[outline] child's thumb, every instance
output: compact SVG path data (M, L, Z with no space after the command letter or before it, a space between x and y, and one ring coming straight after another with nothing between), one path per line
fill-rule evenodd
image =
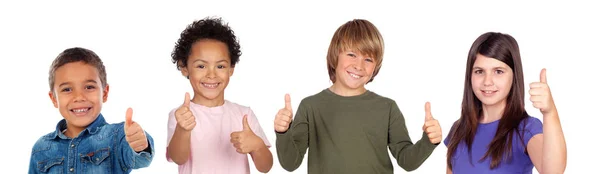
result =
M244 115L243 120L243 130L251 130L250 125L248 123L247 119L247 115Z
M426 116L425 118L426 122L428 120L430 120L434 119L431 113L431 109L430 102L426 102L425 107L425 112Z
M187 91L185 95L184 104L183 105L187 107L191 106L190 105L190 95Z
M291 98L289 94L286 94L285 97L285 108L289 110L292 110L291 102Z
M126 112L126 126L129 126L133 123L132 119L132 115L133 113L132 108L128 108Z
M541 70L540 75L540 82L545 83L547 83L546 70L545 68Z

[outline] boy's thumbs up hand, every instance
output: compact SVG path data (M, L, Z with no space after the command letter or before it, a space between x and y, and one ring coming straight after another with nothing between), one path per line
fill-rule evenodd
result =
M177 126L181 128L186 131L192 131L196 124L195 118L191 110L190 109L190 97L189 93L186 92L184 102L175 112L175 117L177 122Z
M437 144L441 142L442 138L442 132L441 127L438 121L434 118L433 117L431 113L430 103L426 101L425 108L425 122L423 126L423 130L427 135L429 139L432 144Z
M148 146L148 141L147 139L144 131L139 124L133 121L132 120L132 116L133 112L131 108L128 108L126 114L126 119L124 127L125 135L126 140L132 149L136 152L140 152L147 148Z
M530 83L530 88L529 92L530 96L530 99L533 104L534 107L538 109L545 115L551 112L555 112L555 107L551 93L549 87L547 83L546 74L546 70L545 68L541 70L540 75L540 80L541 81L537 82Z
M293 111L292 110L290 95L286 93L285 98L285 107L279 110L274 121L274 127L276 132L281 132L279 133L286 132L289 128L289 126L292 120Z
M241 154L245 154L253 152L261 148L266 146L261 138L256 135L251 129L250 125L248 123L247 119L247 115L244 115L242 125L243 123L243 127L242 131L234 132L231 133L230 137L231 137L230 141L236 149L237 152Z

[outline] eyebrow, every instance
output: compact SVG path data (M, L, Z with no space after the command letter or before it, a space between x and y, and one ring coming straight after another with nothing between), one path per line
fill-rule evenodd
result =
M192 63L194 63L199 61L205 63L209 63L206 61L201 59L197 59ZM219 63L223 62L227 63L230 61L228 61L224 59L222 60L220 60L215 63Z
M347 54L351 53L356 54L360 54L366 58L375 59L374 56L374 55L367 54L362 52L356 51L355 51L352 49L348 49L341 52L342 53Z
M58 87L61 87L62 86L71 84L71 82L65 82L61 83ZM86 80L85 83L91 83L89 82L97 84L97 81L93 80L89 79L91 80Z
M500 69L505 70L508 68L502 67L493 67L490 69ZM475 66L474 66L473 69L486 69L481 67Z

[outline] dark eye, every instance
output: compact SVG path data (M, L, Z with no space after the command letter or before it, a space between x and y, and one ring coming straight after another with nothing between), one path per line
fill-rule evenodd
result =
M349 53L346 55L354 58L357 56L353 53Z
M496 74L503 74L505 72L501 70L496 70L496 72L495 70Z
M218 65L217 68L219 69L223 69L227 67L223 65L222 65Z
M197 68L204 69L206 67L203 65L198 65Z
M367 58L366 60L365 58L365 61L369 62L373 62L375 61L371 58Z
M71 90L71 88L64 88L60 91L63 92L70 92Z
M482 74L484 72L481 70L475 70L474 73L477 74Z
M92 85L88 85L84 88L87 89L95 89L96 87Z

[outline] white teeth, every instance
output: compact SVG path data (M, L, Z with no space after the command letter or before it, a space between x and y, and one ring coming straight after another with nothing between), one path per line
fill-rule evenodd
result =
M212 88L216 88L217 87L219 83L211 83L213 84L206 83L202 83L202 85L206 86L204 87Z
M73 112L85 112L89 109L85 108L83 109L73 109Z
M493 93L493 91L484 91L484 93L489 94Z
M360 78L362 76L359 76L355 74L352 73L348 73L350 76L356 79Z

